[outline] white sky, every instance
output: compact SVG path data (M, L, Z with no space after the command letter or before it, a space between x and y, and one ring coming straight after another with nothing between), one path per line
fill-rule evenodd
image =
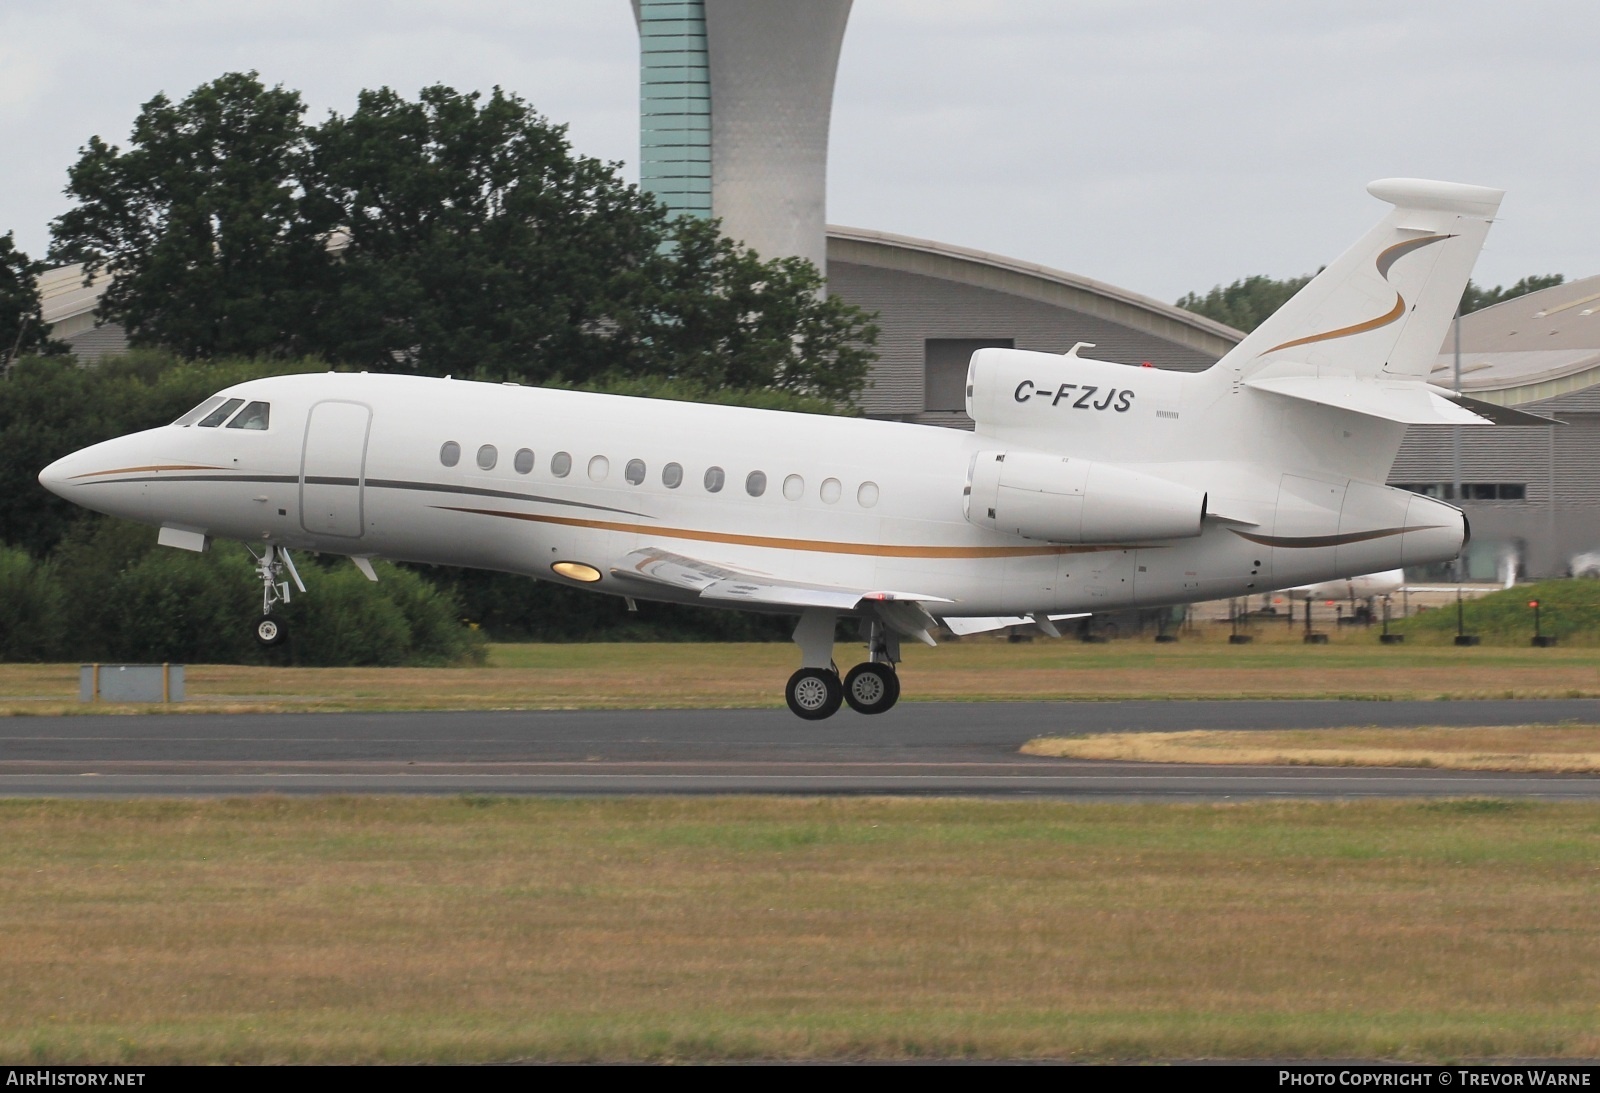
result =
M856 0L844 46L834 105L828 219L970 246L1073 271L1166 300L1255 273L1292 277L1328 262L1383 211L1362 189L1374 177L1409 175L1504 186L1509 193L1476 274L1481 284L1507 283L1529 273L1561 272L1572 278L1600 272L1600 144L1590 127L1600 78L1600 6L1583 0L1209 0ZM37 257L47 248L49 220L66 209L65 172L91 133L123 145L139 105L159 90L176 98L226 71L252 69L303 94L314 118L352 109L357 90L386 84L408 94L437 81L465 90L504 86L569 128L577 150L637 169L637 44L628 0L261 0L44 3L0 0L0 229Z

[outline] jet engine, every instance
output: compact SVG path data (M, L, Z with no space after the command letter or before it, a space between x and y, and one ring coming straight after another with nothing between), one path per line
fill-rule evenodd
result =
M1198 537L1206 508L1206 493L1120 465L1029 451L980 451L973 459L964 505L965 518L975 525L1038 540L1066 544L1086 544Z

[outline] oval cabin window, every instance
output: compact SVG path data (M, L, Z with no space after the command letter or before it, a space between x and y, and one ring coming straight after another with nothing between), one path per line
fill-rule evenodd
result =
M842 488L840 481L834 477L823 480L819 492L821 500L828 504L834 504L841 498Z
M862 483L858 490L858 502L862 507L869 508L874 507L879 499L879 487L874 483L869 481Z
M625 478L628 483L634 485L639 485L644 482L646 475L646 465L641 459L630 459L625 467Z
M587 470L588 476L594 482L604 481L609 472L609 459L602 455L596 455L589 461Z
M763 495L767 486L767 477L763 471L756 470L749 473L746 482L747 493L752 497L759 497Z
M517 473L525 475L531 473L535 463L535 454L530 450L525 448L517 451L514 457L513 464L514 469Z
M662 476L662 482L668 489L677 489L683 481L683 469L680 463L670 462L663 467Z
M784 479L783 488L783 494L786 499L793 501L799 500L803 497L805 489L804 479L798 475L791 474Z
M706 470L704 477L704 488L711 493L719 493L725 486L725 473L723 469L715 465Z
M458 464L461 453L461 445L453 440L442 444L440 451L440 462L446 467L453 467Z
M479 448L476 457L477 466L486 471L492 470L497 463L498 455L496 446L485 444Z
M561 451L554 454L551 461L551 472L555 477L564 478L570 473L572 465L572 459L569 453Z

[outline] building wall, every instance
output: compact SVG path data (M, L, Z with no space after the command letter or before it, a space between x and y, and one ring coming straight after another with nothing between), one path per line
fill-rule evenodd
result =
M1095 315L986 288L918 274L852 263L835 258L829 268L829 291L879 315L878 361L861 402L868 415L971 426L965 415L924 415L927 342L931 339L1013 340L1015 348L1060 353L1080 341L1093 342L1092 357L1133 364L1149 361L1157 367L1196 372L1213 364L1219 357Z

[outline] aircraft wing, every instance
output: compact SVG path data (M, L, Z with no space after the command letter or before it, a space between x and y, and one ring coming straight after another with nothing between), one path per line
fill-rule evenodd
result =
M611 575L619 580L692 591L705 601L797 608L829 608L843 612L871 608L891 629L930 644L934 620L923 605L953 603L948 598L916 593L874 589L859 589L784 580L770 575L739 570L649 546L627 554L624 564L611 569Z

